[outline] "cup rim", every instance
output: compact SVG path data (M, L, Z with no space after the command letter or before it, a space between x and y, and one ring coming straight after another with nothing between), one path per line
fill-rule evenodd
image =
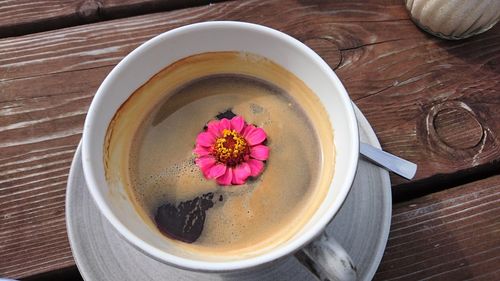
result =
M298 40L280 31L260 25L251 23L231 21L213 21L190 24L167 31L150 39L132 51L114 67L101 84L89 108L84 127L82 139L82 161L84 173L88 188L99 210L121 236L132 245L140 251L161 262L173 265L180 268L208 272L230 271L247 269L271 262L299 250L321 233L343 204L350 190L356 171L359 153L359 139L357 122L351 100L341 82L334 72L322 58L307 46ZM94 124L100 122L93 112L97 110L105 94L104 89L114 82L120 68L124 67L134 57L139 56L142 52L146 51L159 41L174 37L180 33L188 32L194 29L222 28L248 29L267 34L294 45L320 66L322 72L326 73L337 89L344 106L347 111L347 115L349 134L352 138L352 149L348 153L354 158L344 177L344 181L336 198L331 205L312 227L306 229L302 235L294 238L286 245L271 250L256 256L232 261L201 261L175 255L162 251L142 240L120 222L97 189L99 185L89 156L92 149L92 137L89 132Z

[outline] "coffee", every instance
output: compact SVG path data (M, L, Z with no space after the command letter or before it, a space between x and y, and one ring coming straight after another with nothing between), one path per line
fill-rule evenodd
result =
M192 252L223 258L243 257L257 254L285 242L298 232L315 212L325 195L333 172L333 144L331 129L321 104L301 81L281 67L261 57L233 52L219 52L196 55L175 63L163 70L136 91L115 116L107 134L107 175L109 183L118 181L125 185L138 211L147 223L168 236L167 241ZM219 186L212 180L206 180L194 162L193 148L197 134L202 131L208 121L224 117L231 118L234 114L243 116L247 122L264 129L268 135L267 144L271 151L262 175L236 186Z

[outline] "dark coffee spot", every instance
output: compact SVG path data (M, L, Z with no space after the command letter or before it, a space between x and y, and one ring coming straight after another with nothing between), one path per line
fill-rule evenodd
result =
M223 201L223 195L220 195L219 197L219 201Z
M213 200L214 194L212 193L206 193L192 200L181 202L176 206L170 203L164 204L158 207L154 218L158 228L163 234L174 239L189 243L195 242L201 235L204 225L207 210L214 206Z
M254 114L258 114L263 112L264 108L259 105L255 104L252 103L250 106L251 109Z
M233 113L231 109L229 109L224 112L220 113L217 115L216 116L217 119L220 120L224 118L229 119L229 120L236 116L237 115Z

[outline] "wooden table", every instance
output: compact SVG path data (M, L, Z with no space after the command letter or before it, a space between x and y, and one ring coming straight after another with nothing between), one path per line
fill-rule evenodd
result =
M286 32L314 48L337 73L352 98L373 126L385 150L418 163L420 169L412 182L391 176L394 201L391 231L385 255L376 275L375 280L500 280L500 26L473 38L456 42L440 40L421 31L410 20L401 0L358 3L351 1L235 1L209 4L202 1L116 0L56 1L41 0L37 1L0 1L0 276L30 280L80 280L68 243L64 215L66 182L71 161L80 138L86 112L96 90L107 74L125 55L145 41L165 31L190 23L211 20L237 20L258 23Z

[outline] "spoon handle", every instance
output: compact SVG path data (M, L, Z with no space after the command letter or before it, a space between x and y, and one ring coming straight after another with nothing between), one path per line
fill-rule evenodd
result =
M416 164L386 152L371 145L361 142L360 145L360 152L361 154L377 164L407 179L411 180L415 175L417 168Z

